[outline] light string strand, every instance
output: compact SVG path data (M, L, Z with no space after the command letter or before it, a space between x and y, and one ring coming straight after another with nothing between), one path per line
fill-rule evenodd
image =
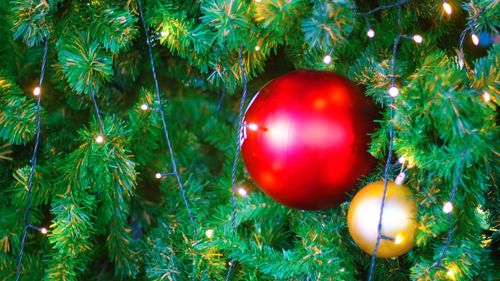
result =
M244 68L242 56L243 46L241 45L239 49L238 61L242 76L243 91L239 106L238 123L236 145L236 149L234 158L233 162L231 178L231 200L232 204L231 225L234 231L236 232L236 215L237 213L235 197L235 189L236 173L237 167L240 151L240 141L242 136L243 124L243 107L246 99L247 91L247 77L246 72ZM230 266L226 275L225 280L228 281L231 277L235 262L233 257L230 262Z
M394 127L390 122L388 123L389 129L389 144L387 157L384 169L384 184L377 229L377 239L371 257L368 277L368 281L372 281L376 262L376 254L378 250L381 240L385 238L382 233L382 228L383 214L384 210L387 191L387 187L391 162L393 150ZM392 56L392 67L391 88L389 89L394 89L396 77L396 58L397 50L400 40L402 36L401 13L401 2L403 1L398 0L397 5L392 5L397 7L397 21L399 34L397 36L393 45ZM390 110L390 120L394 120L394 98L396 97L390 94L390 102L389 106Z
M172 172L174 177L175 177L180 190L181 196L187 211L188 216L193 230L193 239L197 232L195 222L187 199L185 190L179 175L177 167L177 163L175 157L170 139L161 97L159 87L159 83L157 77L152 50L151 44L151 40L143 13L142 4L140 0L137 0L138 8L144 31L146 38L147 47L153 78L154 79L156 96L158 107L158 111L160 112L163 128L164 133L170 157L172 168ZM195 274L196 265L195 261L193 253L192 270L192 280L195 280Z
M162 121L163 129L169 152L170 156L171 163L173 171L172 172L178 184L185 207L186 207L190 222L193 227L194 234L196 234L195 222L190 208L187 199L184 187L180 178L177 167L177 163L174 154L168 131L165 115L162 104L162 101L159 88L159 83L157 77L152 50L150 37L149 33L147 29L146 22L143 13L142 4L140 0L137 1L140 16L143 26L146 37L147 46L151 68L155 85L155 89L158 106L158 110L160 113Z
M90 79L90 92L91 100L93 104L99 127L100 127L101 134L101 138L103 138L105 134L105 132L102 120L100 114L99 108L95 98L95 91L92 83L93 83L92 79ZM98 142L100 142L99 140Z
M30 173L28 179L28 183L27 200L25 210L24 224L22 238L18 257L16 277L16 281L20 280L22 259L24 251L25 244L28 228L34 228L29 222L29 217L31 201L33 178L35 171L37 160L37 156L38 148L40 140L40 108L41 94L40 92L35 96L37 97L36 116L36 138L33 153L31 160L31 166ZM46 61L48 50L48 41L47 37L44 41L44 47L41 70L39 83L37 89L41 89L43 82L45 71Z
M366 12L360 12L356 13L356 15L365 17L369 15L373 14L379 11L384 10L390 9L395 7L399 7L411 1L412 0L402 0L404 1L399 1L395 3L391 4L378 6L378 7L373 9Z

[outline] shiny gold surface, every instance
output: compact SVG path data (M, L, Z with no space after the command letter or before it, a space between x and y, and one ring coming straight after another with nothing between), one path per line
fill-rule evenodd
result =
M394 239L392 240L381 239L376 256L383 258L395 257L406 253L413 247L413 243L417 226L416 215L416 204L415 200L411 199L412 193L407 187L390 182L388 182L387 191L382 222L382 235ZM351 203L348 212L348 225L349 231L353 239L362 250L371 255L375 246L377 238L377 229L383 192L383 181L379 181L368 185L363 188L356 194Z

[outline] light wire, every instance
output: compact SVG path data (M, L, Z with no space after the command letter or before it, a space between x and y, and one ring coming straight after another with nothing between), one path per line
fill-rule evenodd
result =
M31 160L31 166L30 173L28 179L28 188L26 205L25 209L24 224L23 231L18 259L16 277L16 281L20 280L22 260L28 228L30 228L29 217L31 201L33 178L35 171L37 160L37 155L40 139L40 108L41 94L37 95L36 118L36 138L33 153ZM46 62L48 50L48 41L47 37L44 41L44 47L41 70L39 83L38 86L41 89L43 82L45 71Z

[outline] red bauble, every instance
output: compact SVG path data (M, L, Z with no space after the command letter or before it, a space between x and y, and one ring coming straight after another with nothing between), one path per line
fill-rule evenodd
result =
M244 129L242 143L242 155L249 174L263 192L284 205L300 209L326 209L343 201L345 192L352 190L355 186L358 178L370 172L374 166L375 160L368 152L369 133L373 132L377 110L369 99L364 96L350 80L332 72L304 70L289 73L275 79L263 87L250 103L244 118Z

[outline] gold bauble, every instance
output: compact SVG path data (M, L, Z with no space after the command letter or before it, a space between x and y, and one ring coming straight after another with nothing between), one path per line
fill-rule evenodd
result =
M413 246L415 234L417 226L417 211L416 202L412 197L412 192L406 187L402 185L398 185L392 182L388 182L382 221L382 229L381 233L385 239L381 239L376 255L377 257L386 258L399 256L408 252ZM357 245L365 252L371 255L375 246L378 232L377 231L384 185L384 181L378 181L370 184L361 189L354 197L349 207L348 214L348 227L350 234Z

